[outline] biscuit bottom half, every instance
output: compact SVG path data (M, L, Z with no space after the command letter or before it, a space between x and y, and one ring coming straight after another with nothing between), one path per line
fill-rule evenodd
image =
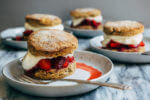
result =
M122 50L116 49L104 48L102 49L108 49L114 51L127 52L138 52L142 53L145 52L145 46L138 46L140 47L127 49Z
M69 64L67 68L57 69L51 69L48 71L47 71L40 69L36 70L33 74L32 72L32 77L31 75L29 76L37 79L47 80L54 79L60 79L73 74L75 72L76 68L76 63L74 60L73 62Z

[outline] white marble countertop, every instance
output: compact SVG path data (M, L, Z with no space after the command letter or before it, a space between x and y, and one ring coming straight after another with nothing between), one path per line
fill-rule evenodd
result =
M81 95L69 97L49 98L37 97L31 96L21 93L21 92L14 89L9 86L8 85L4 80L2 76L1 70L3 65L12 60L22 56L24 55L26 51L22 50L13 49L13 48L0 44L0 100L149 100L150 98L150 64L132 64L118 63L114 62L114 70L109 79L109 82L116 82L120 83L127 84L133 87L133 89L131 90L122 91L120 90L104 87L100 87L88 93ZM89 50L89 39L79 39L79 49L82 50ZM148 35L150 31L146 31L147 33Z

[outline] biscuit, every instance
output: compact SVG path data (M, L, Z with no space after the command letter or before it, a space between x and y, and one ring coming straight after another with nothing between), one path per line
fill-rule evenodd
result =
M76 9L71 11L70 14L71 16L76 18L85 17L83 18L88 17L93 17L101 15L101 11L99 9L93 8L78 8Z
M109 35L113 35L126 36L133 36L137 34L139 34L143 32L144 32L144 25L141 24L141 23L134 21L124 20L126 21L120 21L110 22L106 22L104 25L104 30L105 34Z
M28 49L33 55L38 56L52 57L63 56L67 54L69 54L73 52L78 46L78 41L76 37L75 37L71 34L64 31L51 29L52 30L48 29L41 29L41 30L33 32L29 37L28 40Z
M53 79L60 79L65 77L68 76L72 75L75 71L76 67L76 62L75 61L71 63L70 63L67 68L63 68L58 70L56 69L50 69L50 71L46 71L42 70L41 69L36 71L33 75L33 77L40 79L46 80Z
M36 27L37 26L54 26L58 25L62 23L61 19L58 17L53 15L43 14L28 14L25 18L26 22L30 24L31 25Z

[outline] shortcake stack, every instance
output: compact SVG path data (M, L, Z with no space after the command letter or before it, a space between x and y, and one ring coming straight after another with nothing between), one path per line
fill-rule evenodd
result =
M24 57L22 62L22 66L26 74L32 77L40 79L59 79L70 75L74 73L76 68L76 63L74 58L73 55L74 50L78 47L78 41L72 34L59 30L42 29L37 31L36 31L31 34L28 39L28 51L26 55Z
M86 29L97 30L102 29L102 18L103 20L101 13L102 12L98 9L92 8L78 8L74 10L72 10L70 14L72 18L72 22L71 27L81 29Z
M64 28L62 24L62 20L58 17L54 15L44 14L28 14L25 18L26 21L24 26L26 30L24 32L24 36L23 36L26 41L28 37L31 33L40 29L54 29L63 30Z
M145 50L145 45L143 41L143 35L144 29L144 25L141 24L141 23L134 21L124 20L126 21L122 21L106 22L104 25L104 40L102 42L102 47L106 49L114 50L114 51L131 52L144 52Z

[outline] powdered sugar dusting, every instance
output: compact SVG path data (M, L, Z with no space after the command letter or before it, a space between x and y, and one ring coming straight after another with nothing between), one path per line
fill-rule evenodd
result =
M39 50L51 52L55 52L61 50L65 48L65 49L69 47L76 46L77 46L78 41L77 40L73 35L68 33L64 31L52 29L42 29L38 31L36 31L30 36L28 42L29 40L29 44L36 48L36 50Z
M57 18L57 16L45 14L32 14L31 16L38 19L44 18L48 18L53 20L53 19Z
M69 38L70 34L68 37L68 33L67 35L64 31L58 30L42 30L37 33L35 34L34 35L32 38L32 42L33 40L35 44L36 44L37 48L42 48L46 51L54 51L59 48L60 48L60 44L62 48L64 46L65 46L68 41L71 41L70 36Z
M108 22L104 25L106 26L115 27L139 27L140 23L139 23L135 21L125 20L126 21L120 21L112 22Z
M79 8L75 10L82 12L87 12L95 10L94 8Z
M67 38L63 36L64 31L63 33L63 31L56 30L58 31L52 31L48 30L50 31L45 30L43 31L41 31L36 34L35 33L35 38L40 38L40 42L48 42L55 43L57 41L65 41L66 39Z

